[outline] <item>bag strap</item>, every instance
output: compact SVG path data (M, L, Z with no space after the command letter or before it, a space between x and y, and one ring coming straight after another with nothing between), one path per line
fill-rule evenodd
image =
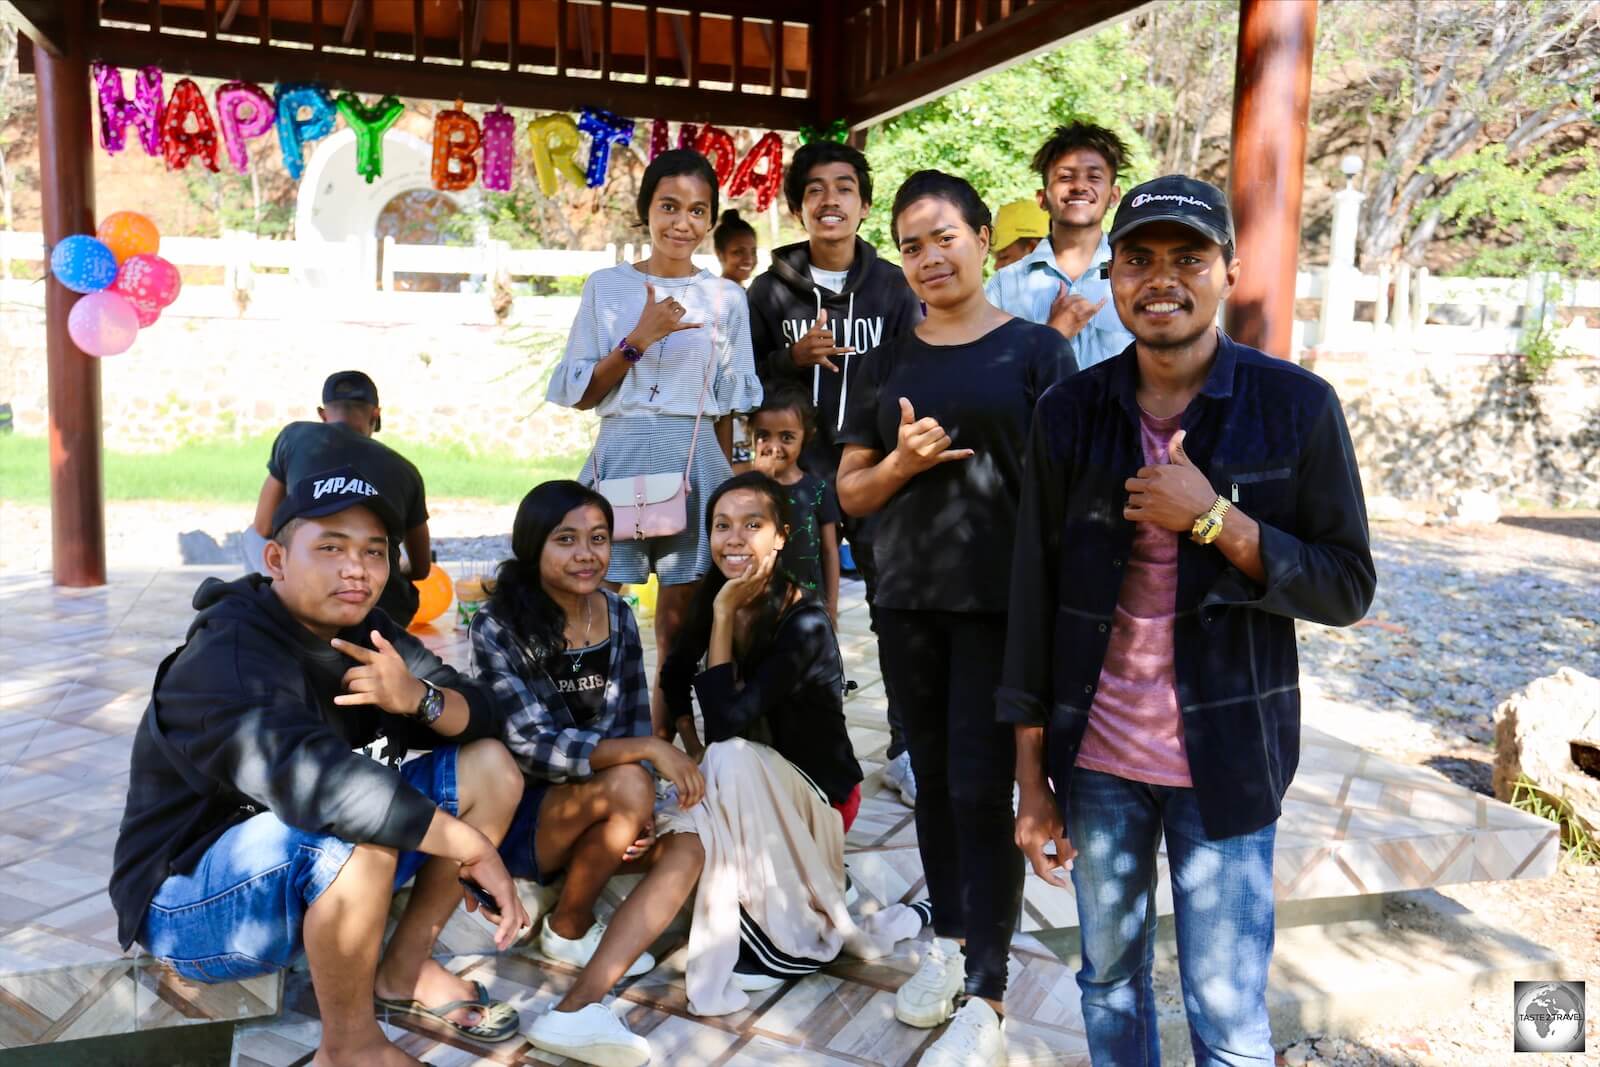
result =
M684 475L684 485L688 487L690 474L694 460L712 369L715 364L717 355L718 321L722 304L720 279L713 279L713 309L711 319L710 350L705 368L694 430L691 439Z

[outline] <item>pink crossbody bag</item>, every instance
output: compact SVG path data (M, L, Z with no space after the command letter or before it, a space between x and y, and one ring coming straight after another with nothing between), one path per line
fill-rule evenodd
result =
M697 414L686 463L682 472L675 471L657 474L644 474L620 478L596 479L593 486L612 506L615 521L614 538L640 540L677 535L688 526L688 499L691 489L691 473L713 366L716 362L717 330L722 296L719 289L713 298L713 314L711 318L710 351L705 369Z

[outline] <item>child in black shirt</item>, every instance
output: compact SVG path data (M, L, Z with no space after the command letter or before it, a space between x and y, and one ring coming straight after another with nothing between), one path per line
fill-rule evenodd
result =
M815 410L802 391L785 383L768 387L762 404L751 418L753 446L752 466L784 486L793 525L779 559L779 563L800 586L817 594L826 606L832 621L837 626L840 567L838 532L841 516L833 485L799 467L800 455L815 433Z

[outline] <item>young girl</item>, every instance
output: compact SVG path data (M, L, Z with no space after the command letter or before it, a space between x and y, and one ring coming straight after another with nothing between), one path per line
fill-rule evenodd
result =
M587 279L563 360L553 373L547 396L552 402L600 413L598 440L578 479L586 484L689 470L688 521L680 534L641 539L626 512L605 575L611 583L642 584L655 572L661 585L654 618L658 657L666 657L694 590L708 564L707 548L696 519L702 513L706 494L732 474L728 456L711 427L727 414L754 409L762 396L751 353L746 296L739 286L695 267L690 257L702 242L718 207L716 176L705 157L685 149L661 153L644 171L636 206L641 224L649 228L652 252L646 261L599 270ZM659 695L653 705L655 729L665 738L669 729Z
M706 519L715 569L704 584L661 678L679 729L692 751L699 751L690 700L691 688L698 697L709 747L702 751L708 800L664 825L690 825L706 849L706 873L695 903L686 981L692 1011L708 1015L737 1011L747 1003L742 993L812 973L842 952L873 959L922 926L918 914L899 904L858 925L848 913L842 843L860 805L860 772L844 720L842 663L831 623L815 596L787 577L776 564L788 531L784 489L763 473L748 472L728 481L711 496Z
M814 410L804 392L793 385L780 384L766 391L762 404L751 418L753 445L752 467L785 487L792 527L779 557L779 566L802 587L818 595L825 605L832 623L837 627L840 562L838 535L840 512L832 485L798 466L801 453L815 431Z
M722 270L722 277L743 286L748 282L755 269L757 244L755 229L741 217L736 209L728 209L722 213L720 220L713 234L713 245Z
M595 1064L645 1063L650 1056L646 1039L632 1034L601 1002L620 978L644 973L655 965L646 949L676 915L699 877L704 852L691 832L664 831L658 843L654 824L654 780L644 761L676 785L681 804L693 808L705 790L701 773L682 752L652 734L640 638L626 602L601 586L611 552L612 511L604 497L575 481L553 481L532 489L519 506L512 534L513 558L502 563L489 601L472 620L471 637L474 671L491 684L508 718L504 739L527 778L523 798L500 850L511 874L549 885L566 873L559 900L542 922L537 943L546 956L582 970L556 1009L539 1017L528 1030L529 1039L541 1049ZM617 910L609 926L595 921L593 907L607 881L617 872L646 875Z
M1022 858L1014 843L1011 799L1015 757L1013 727L996 719L995 695L1005 646L1006 608L1024 449L1035 401L1050 385L1076 370L1071 344L1050 328L1014 318L986 301L981 277L990 237L990 213L967 181L935 171L921 171L908 178L895 196L891 224L907 281L927 307L927 318L912 331L885 343L864 367L848 401L838 488L841 505L850 515L880 514L873 542L878 575L876 608L883 674L901 702L917 785L916 826L938 937L916 973L897 991L896 1016L909 1025L932 1028L955 1013L955 1021L922 1058L923 1067L973 1067L1004 1062L1002 1007L1011 934L1018 918L1023 886Z

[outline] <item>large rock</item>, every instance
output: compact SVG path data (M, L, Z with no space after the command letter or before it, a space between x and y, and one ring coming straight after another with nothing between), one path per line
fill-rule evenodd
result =
M1492 782L1496 797L1510 801L1519 780L1525 778L1548 797L1565 802L1592 833L1600 830L1600 779L1583 771L1573 760L1573 742L1600 743L1600 680L1565 666L1553 674L1536 680L1500 704L1494 712L1496 751Z

